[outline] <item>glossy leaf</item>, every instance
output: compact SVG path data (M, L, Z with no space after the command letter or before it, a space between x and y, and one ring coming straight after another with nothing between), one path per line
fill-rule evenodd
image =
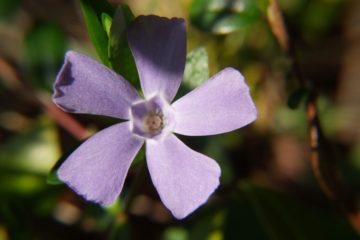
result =
M121 5L116 10L110 30L109 53L111 65L112 68L130 82L134 86L140 91L140 84L138 75L137 70L133 56L128 44L127 35L127 28L130 23L134 18L134 16L130 9L127 5Z
M189 92L193 89L200 85L209 78L209 74L208 57L205 47L199 47L189 52L186 57L186 63L184 73L183 81L176 95L175 100L180 98Z
M195 49L187 54L184 74L184 78L183 83L189 87L190 89L195 88L199 86L205 81L209 78L208 56L205 48L201 47L196 49Z
M237 30L246 26L254 22L260 18L261 12L258 5L256 1L252 0L194 0L191 7L190 11L190 15L191 23L202 31L209 32L217 34L227 34Z

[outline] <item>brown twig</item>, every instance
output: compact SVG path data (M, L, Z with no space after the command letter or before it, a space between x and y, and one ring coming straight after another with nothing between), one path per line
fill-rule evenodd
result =
M49 98L42 95L33 90L33 89L24 82L21 76L18 72L16 67L14 63L3 57L0 57L0 74L5 84L9 88L17 93L27 100L39 106L40 107L61 126L65 129L75 138L79 140L84 140L89 134L86 128L84 127L68 113L64 112L58 108L53 103L48 100Z
M326 140L323 134L316 106L317 95L315 90L311 86L310 82L306 81L302 73L298 59L296 55L295 47L287 31L285 23L283 19L283 14L278 2L278 0L270 0L267 13L269 24L280 45L286 52L291 63L291 67L301 88L306 89L309 93L309 97L306 103L306 113L309 132L309 136L310 154L309 158L312 171L321 189L326 196L344 210L347 216L348 220L356 231L360 234L360 213L355 205L355 201L346 192L340 177L340 175L335 165L334 154L328 150L329 144Z
M334 193L324 177L321 171L320 162L320 142L319 138L321 137L322 133L319 132L320 128L319 127L319 119L317 113L316 107L312 100L308 100L306 108L306 115L308 124L309 132L310 157L309 155L311 167L320 187L327 197L334 200L335 196Z
M65 129L75 138L80 141L84 140L85 139L89 136L89 133L85 127L83 126L70 115L67 113L58 108L55 104L47 101L39 101L39 103L47 114L56 121L59 125Z

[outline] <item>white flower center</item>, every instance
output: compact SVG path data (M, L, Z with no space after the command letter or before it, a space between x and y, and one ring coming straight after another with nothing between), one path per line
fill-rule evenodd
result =
M175 124L174 119L174 113L170 105L161 97L157 95L147 100L137 102L130 107L131 125L131 129L133 133L141 137L148 139L158 140L170 133L169 132L173 130Z
M154 111L151 111L146 114L143 119L143 126L145 131L152 134L156 133L163 129L164 125L164 118L163 113L158 110Z

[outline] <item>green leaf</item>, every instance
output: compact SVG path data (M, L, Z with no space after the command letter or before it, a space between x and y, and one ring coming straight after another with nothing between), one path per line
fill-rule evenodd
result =
M209 78L209 74L208 57L206 50L203 46L199 48L195 49L188 53L186 58L186 62L184 74L184 78L183 83L187 85L188 87L192 89L197 87L200 85Z
M262 14L257 1L251 0L194 0L191 7L190 12L190 19L192 24L196 27L203 31L218 34L227 34L249 25L250 24L256 21L260 18Z
M52 185L58 185L62 184L62 181L58 178L57 173L57 171L51 171L47 177L46 182L47 184Z
M105 30L102 26L101 19L103 13L105 13L112 17L114 10L111 5L109 5L106 1L90 0L81 0L81 7L84 17L87 28L90 38L93 43L96 50L100 58L104 65L110 66L108 55L108 37Z
M187 54L186 59L186 63L185 67L184 74L183 84L181 84L176 96L175 100L180 98L186 94L194 88L198 87L200 85L209 78L208 57L205 47L200 47L193 50Z
M140 83L138 74L134 59L131 51L128 44L127 35L127 29L129 25L134 18L134 16L130 9L127 5L122 5L117 8L114 16L110 30L110 44L109 53L111 65L112 68L126 79L135 87L140 91Z
M131 167L132 167L136 166L144 161L145 157L145 146L142 146L138 153L137 154L132 162Z

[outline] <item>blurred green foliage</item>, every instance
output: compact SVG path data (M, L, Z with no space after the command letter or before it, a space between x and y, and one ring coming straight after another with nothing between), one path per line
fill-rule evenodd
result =
M0 2L0 20L2 19L6 19L12 16L19 7L22 1L23 0L3 0L1 1Z
M265 6L264 5L265 0L261 1L257 0L200 0L195 0L192 4L190 11L190 16L192 23L201 30L218 34L227 34L249 25L255 21L259 20L261 16L261 11L258 4L260 2L261 6Z
M39 23L29 32L25 39L25 59L28 72L31 76L30 80L32 85L36 88L47 90L48 92L52 92L52 87L53 81L63 62L65 52L68 46L68 41L63 31L56 25L49 23Z
M125 5L116 6L100 0L82 0L79 5L67 5L72 1L59 1L65 6L56 16L46 17L46 9L32 8L31 1L19 1L1 0L0 5L0 181L0 239L161 239L165 240L206 239L214 240L251 239L358 239L358 236L342 214L323 197L309 169L306 122L304 103L308 93L298 87L289 71L291 64L277 43L266 21L267 0L242 0L144 1L138 6L136 2L129 2L130 8ZM209 137L190 138L179 136L187 145L217 160L222 168L221 185L207 203L183 221L176 221L163 206L146 172L140 177L144 179L135 193L133 205L124 211L124 206L133 184L139 177L141 165L146 164L144 147L134 161L120 199L108 208L86 202L62 184L56 177L56 168L81 142L69 134L44 112L44 108L29 101L17 85L20 81L29 88L28 94L35 94L49 105L52 82L62 64L66 50L77 49L92 54L95 50L100 60L123 76L139 89L140 85L134 61L126 37L127 28L134 17L132 11L137 14L153 14L164 15L176 12L187 19L189 53L187 57L183 83L177 98L197 87L220 69L231 66L240 69L250 87L260 114L255 124L235 132ZM340 0L281 0L289 30L294 39L305 72L320 93L319 108L325 131L340 158L339 168L349 189L357 194L360 190L360 145L358 139L342 140L336 136L341 130L341 111L334 105L340 82L337 78L340 70L333 66L322 68L316 64L327 64L329 59L337 59L340 66L342 43L338 38L346 3ZM75 34L72 28L82 21L70 22L69 10L77 7L83 17L91 43ZM71 116L91 131L107 127L113 120L84 116ZM14 40L11 52L19 51L21 55L4 53ZM22 78L18 81L12 72L16 72Z

